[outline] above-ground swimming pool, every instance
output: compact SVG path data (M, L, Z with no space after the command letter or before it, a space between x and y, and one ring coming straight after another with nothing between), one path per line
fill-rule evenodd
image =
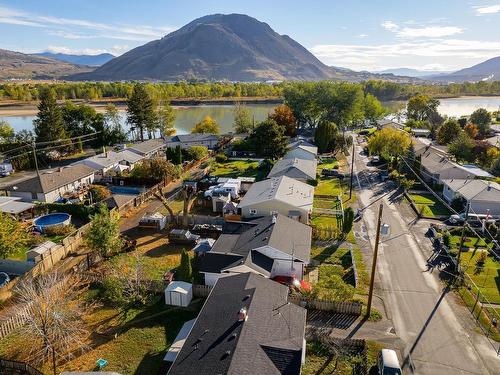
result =
M71 220L71 215L64 213L54 213L48 214L34 219L34 224L39 231L43 233L46 229L61 226L66 226L70 224Z
M147 189L139 187L123 186L110 186L109 189L113 194L134 195L138 195L142 193Z

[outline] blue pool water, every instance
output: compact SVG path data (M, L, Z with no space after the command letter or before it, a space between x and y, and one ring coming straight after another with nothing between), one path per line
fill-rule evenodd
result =
M108 189L114 194L134 195L138 195L144 192L146 190L143 188L137 187L117 186L112 186Z

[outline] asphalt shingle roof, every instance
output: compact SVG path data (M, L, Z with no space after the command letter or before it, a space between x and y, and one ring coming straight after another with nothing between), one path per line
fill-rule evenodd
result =
M165 143L164 143L163 139L151 139L146 141L134 144L127 149L134 151L135 151L141 154L146 154L150 152L154 152L160 149L165 147Z
M316 179L317 160L308 160L296 158L292 158L290 159L282 159L275 163L273 167L267 177L273 177L286 176L294 178L298 176L306 178L312 180Z
M257 203L263 202L275 199L305 210L312 210L314 195L314 188L307 184L285 176L274 177L254 183L239 203L239 207L251 206Z
M43 193L47 193L74 182L85 177L92 175L95 170L83 164L76 164L69 166L43 172L41 172L39 177L37 176L6 187L6 190L24 192Z
M500 184L493 182L476 179L453 179L449 180L443 180L443 183L450 187L452 190L461 195L468 200L481 201L500 202Z
M252 374L272 375L279 374L296 375L300 374L300 360L302 355L306 316L306 310L288 302L288 288L251 272L219 279L211 292L182 348L167 374L172 375L185 375L214 374L248 375ZM238 321L238 314L241 308L247 308L247 320Z
M255 250L265 246L269 246L281 252L292 256L306 263L310 261L310 247L312 235L311 227L282 215L278 215L274 218L270 216L257 219L251 222L242 222L238 229L238 223L232 222L223 227L223 233L214 244L211 251L206 254L200 259L199 268L200 272L208 272L219 273L234 266L243 264L269 277L274 260Z

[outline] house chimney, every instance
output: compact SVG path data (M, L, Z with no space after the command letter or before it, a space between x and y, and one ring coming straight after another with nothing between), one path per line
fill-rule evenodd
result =
M248 318L247 309L244 307L240 309L238 313L238 320L239 322L243 322L247 320Z
M271 222L272 224L276 224L277 218L277 213L273 213L272 215Z

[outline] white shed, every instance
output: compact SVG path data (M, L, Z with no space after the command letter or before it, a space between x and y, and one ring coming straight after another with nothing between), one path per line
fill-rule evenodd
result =
M158 229L156 230L161 230L165 228L167 221L167 217L158 212L153 212L155 213L147 213L140 219L139 224L140 227L151 228Z
M30 261L37 263L42 260L48 255L50 255L52 249L58 246L57 244L51 241L47 241L29 250L26 255L27 256L27 260Z
M189 305L192 299L192 284L186 282L180 281L174 281L169 284L165 290L165 301L166 305L180 306L185 307Z

